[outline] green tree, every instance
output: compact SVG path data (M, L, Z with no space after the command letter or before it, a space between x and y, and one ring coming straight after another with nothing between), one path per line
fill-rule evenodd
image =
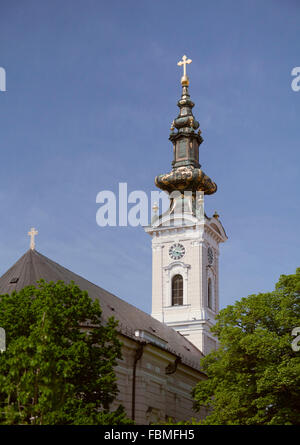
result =
M118 392L114 367L121 356L121 345L118 339L116 330L117 322L111 317L105 324L101 317L101 309L97 300L93 302L86 292L81 290L73 283L67 285L60 281L56 283L47 283L41 279L37 287L29 286L16 293L0 296L0 326L6 330L7 350L0 355L0 424L119 424L129 422L121 406L114 411L110 411L110 406Z
M220 343L220 348L206 356L202 361L202 367L208 378L198 383L194 391L195 406L198 411L201 405L207 407L210 411L203 423L208 424L267 425L278 424L295 424L300 425L300 352L293 351L291 344L294 339L291 332L294 327L300 326L300 267L295 274L287 276L282 275L273 292L251 295L220 311L216 324L212 331L218 336Z

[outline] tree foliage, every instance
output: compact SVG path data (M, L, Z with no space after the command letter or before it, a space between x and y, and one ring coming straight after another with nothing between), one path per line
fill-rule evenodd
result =
M0 296L0 326L6 330L7 350L0 355L0 423L5 424L114 424L127 423L122 406L111 412L110 407L118 392L114 367L121 356L121 345L117 337L116 322L112 317L104 324L101 318L101 310L98 301L92 301L86 292L81 290L73 283L67 285L62 282L50 283L41 280L37 287L29 286L17 293Z
M287 276L282 275L273 292L251 295L220 311L216 324L212 330L214 334L218 336L220 343L220 348L206 356L202 361L203 370L207 375L207 380L199 382L194 391L195 404L198 411L201 405L210 409L209 414L204 421L205 424L269 425L276 424L300 424L300 352L294 351L291 346L293 340L292 333L293 328L300 326L300 267L295 274Z

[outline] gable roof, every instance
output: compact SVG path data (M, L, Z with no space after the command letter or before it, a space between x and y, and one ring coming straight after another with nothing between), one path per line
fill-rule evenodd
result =
M149 332L153 336L157 337L163 340L163 346L155 345L171 352L171 353L181 357L182 362L195 369L200 370L200 360L203 356L200 350L191 343L183 336L170 327L153 318L153 317L107 291L58 264L35 250L29 250L6 272L0 278L0 295L9 294L13 291L19 291L26 286L35 284L37 280L42 279L48 282L62 280L67 284L72 281L82 289L87 291L90 297L99 300L104 320L113 315L119 322L118 331L124 335L132 338L136 341L141 341L135 335L135 331L140 330Z

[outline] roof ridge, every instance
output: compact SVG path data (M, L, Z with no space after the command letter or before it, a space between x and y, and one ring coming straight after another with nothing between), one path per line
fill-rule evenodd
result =
M90 297L99 301L104 319L114 316L119 321L120 327L120 331L126 335L126 331L134 334L136 330L144 330L151 329L156 335L160 337L168 343L168 349L174 351L183 358L183 362L187 364L191 362L198 363L190 367L199 369L200 359L203 355L199 349L184 336L177 332L171 327L161 322L139 308L83 277L49 258L36 250L29 250L6 272L0 278L0 294L6 293L10 293L14 288L8 280L13 272L20 278L15 289L20 290L26 286L31 285L36 285L36 281L43 279L49 282L63 281L67 283L72 281L82 289L87 291Z

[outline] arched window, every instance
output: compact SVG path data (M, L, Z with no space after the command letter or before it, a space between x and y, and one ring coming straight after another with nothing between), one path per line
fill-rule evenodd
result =
M211 309L213 309L213 305L212 288L212 282L211 278L208 278L208 290L207 288L208 293L207 296L208 294L208 299L207 304L208 302L208 307Z
M172 279L172 306L179 305L183 305L183 279L181 275L177 274Z

